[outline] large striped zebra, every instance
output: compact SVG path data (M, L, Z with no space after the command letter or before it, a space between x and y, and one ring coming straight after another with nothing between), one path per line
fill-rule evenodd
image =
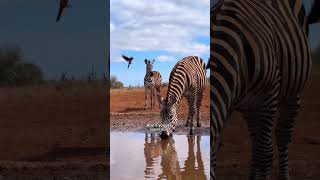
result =
M202 59L196 56L189 56L179 61L174 67L170 74L167 94L166 101L161 97L162 110L160 114L161 118L161 123L162 131L161 136L164 138L168 137L173 131L178 120L177 113L181 99L184 95L187 98L189 107L189 113L186 125L191 127L190 134L192 134L194 129L194 125L193 121L195 112L197 115L197 127L201 126L200 121L200 109L204 91L206 86L207 79L206 74L206 68L205 64Z
M222 139L223 131L226 122L231 113L236 110L241 112L246 120L252 145L252 153L250 179L265 179L271 172L273 155L272 140L272 130L276 119L276 140L279 156L279 179L289 180L288 163L288 145L291 141L294 124L300 105L300 101L303 90L309 80L312 65L310 51L306 34L308 34L308 25L319 20L320 3L315 3L309 16L306 16L302 0L219 0L216 6L211 9L211 21L210 34L211 38L210 71L210 93L211 103L210 107L211 115L211 166L210 175L211 179L216 179L215 173L216 163L216 154L219 149Z
M145 59L146 69L146 73L144 78L145 96L145 105L144 109L148 108L147 107L147 102L148 90L150 94L150 103L151 109L152 109L155 103L156 96L156 92L159 93L161 93L162 80L161 74L157 71L152 71L154 62L155 62L155 59L152 60L152 61ZM159 109L160 107L160 100L158 98L159 105Z

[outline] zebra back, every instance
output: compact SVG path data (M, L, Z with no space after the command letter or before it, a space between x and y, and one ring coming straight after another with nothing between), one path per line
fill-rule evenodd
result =
M194 56L190 56L184 58L177 63L174 67L170 74L167 95L166 103L168 104L168 101L173 101L171 100L175 101L170 104L179 103L183 95L193 88L196 88L203 91L206 85L206 66L204 62L200 57ZM170 97L175 97L173 98Z

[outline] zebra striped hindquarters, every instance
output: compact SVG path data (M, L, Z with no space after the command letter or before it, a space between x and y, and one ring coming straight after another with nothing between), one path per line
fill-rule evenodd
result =
M158 94L160 96L162 107L160 115L161 117L161 122L162 132L161 137L165 138L171 135L176 125L178 120L177 115L180 102L182 97L186 97L188 101L189 108L189 112L188 119L186 125L191 127L190 133L192 134L194 129L193 120L194 114L197 113L197 126L200 127L200 109L204 91L206 86L207 77L206 76L206 68L205 64L202 59L196 56L189 56L179 61L174 67L170 74L168 87L167 96L165 100Z
M222 133L227 119L234 110L240 111L247 122L250 137L252 144L252 151L250 180L266 179L271 172L273 155L272 129L276 123L276 142L279 154L279 180L289 180L288 161L288 144L290 143L294 124L300 105L300 99L304 88L309 80L312 66L310 50L306 34L308 31L306 27L307 22L302 0L220 0L219 7L214 9L215 13L211 13L210 42L211 49L210 60L210 108L211 114L210 118L211 126L211 163L210 176L212 180L216 179L215 173L216 163L216 155L222 141ZM320 11L319 5L314 4L315 10ZM319 13L312 16L319 19Z
M149 91L150 102L150 106L152 110L154 105L155 105L156 93L161 93L162 79L161 74L157 71L152 71L155 60L150 61L150 60L145 59L146 69L146 73L144 78L145 96L145 105L144 109L146 109L147 105L147 101L148 93ZM159 105L159 109L160 107L160 100L158 98Z

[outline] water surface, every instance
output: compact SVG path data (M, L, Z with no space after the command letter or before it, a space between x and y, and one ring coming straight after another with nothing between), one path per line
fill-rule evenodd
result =
M172 180L204 180L209 179L210 161L210 136L200 136L174 135L172 139L162 140L156 135L152 134L134 133L129 133L111 132L111 152L110 156L111 174L111 180L141 180L145 179Z

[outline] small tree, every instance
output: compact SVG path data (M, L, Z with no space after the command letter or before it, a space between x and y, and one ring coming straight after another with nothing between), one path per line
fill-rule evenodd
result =
M111 76L110 79L110 84L111 88L123 88L123 86L124 86L122 82L118 81L117 77L115 76Z
M29 63L19 63L14 67L15 83L17 85L33 85L42 83L43 79L43 73L39 67L33 64Z
M22 85L37 84L42 82L43 80L43 74L41 70L37 65L23 62L24 61L24 57L22 49L18 46L14 44L5 44L1 46L0 47L0 85Z
M168 87L168 82L165 82L161 85L164 87Z

